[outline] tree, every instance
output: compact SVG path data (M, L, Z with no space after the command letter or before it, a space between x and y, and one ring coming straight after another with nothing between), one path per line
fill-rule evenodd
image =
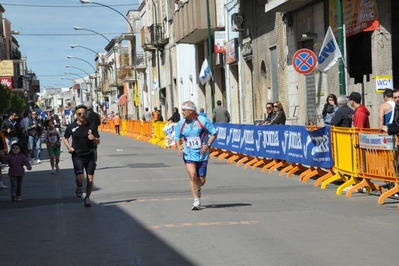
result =
M19 114L23 112L26 105L25 99L16 94L12 93L7 87L1 84L0 85L0 114L4 114L8 115L9 111L14 111Z

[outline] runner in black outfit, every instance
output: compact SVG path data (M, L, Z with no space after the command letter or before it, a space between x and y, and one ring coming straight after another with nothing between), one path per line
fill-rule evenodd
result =
M84 169L86 170L87 178L86 193L84 201L84 205L87 207L91 207L90 198L93 186L94 173L96 168L95 159L95 146L100 144L100 137L96 125L87 122L86 118L87 112L87 107L84 105L80 105L75 108L77 119L68 126L64 134L64 143L70 154L71 152L76 178L77 187L75 191L77 197L82 197L82 185L84 181ZM72 137L72 146L69 142L69 137Z

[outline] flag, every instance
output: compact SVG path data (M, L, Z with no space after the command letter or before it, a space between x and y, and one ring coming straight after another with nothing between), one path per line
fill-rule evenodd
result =
M156 68L154 66L153 71L153 82L151 90L151 94L154 95L155 95L155 91L158 89L157 74Z
M320 51L319 55L317 59L317 69L321 71L321 72L325 72L331 68L338 60L340 58L342 58L342 55L334 36L331 27L328 28L328 29Z
M208 63L207 59L204 59L199 76L200 83L203 85L207 82L212 78L212 74L210 69Z
M134 102L136 107L139 106L140 102L139 97L139 95L137 83L136 81L134 84Z

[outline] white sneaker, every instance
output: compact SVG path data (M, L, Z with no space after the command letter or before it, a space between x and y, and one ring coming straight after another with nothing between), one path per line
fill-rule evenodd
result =
M1 181L0 183L0 188L5 189L9 188L7 187L9 186L4 185Z
M59 172L60 170L59 166L58 165L57 163L55 166L56 171Z
M346 192L354 186L352 185L349 186L342 190L344 191L341 192Z
M51 170L53 175L55 172L55 168L51 168L53 169Z
M38 164L42 163L41 162L41 160L39 159L35 162Z
M193 206L192 206L191 210L200 210L200 201L198 200L194 200Z

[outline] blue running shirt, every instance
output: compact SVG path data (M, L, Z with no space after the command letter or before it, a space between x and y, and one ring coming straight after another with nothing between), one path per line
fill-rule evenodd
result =
M207 144L210 135L216 134L216 129L211 121L207 118L203 116L198 116L191 122L184 119L180 120L177 125L175 131L175 140L179 140L184 139L183 159L197 162L201 161L205 161L209 159L209 148L206 153L202 154L200 152L201 147L203 144Z
M395 106L395 102L393 101L387 101L387 103L389 103L392 107L392 109L386 113L384 115L384 125L389 125L393 122L394 116Z

